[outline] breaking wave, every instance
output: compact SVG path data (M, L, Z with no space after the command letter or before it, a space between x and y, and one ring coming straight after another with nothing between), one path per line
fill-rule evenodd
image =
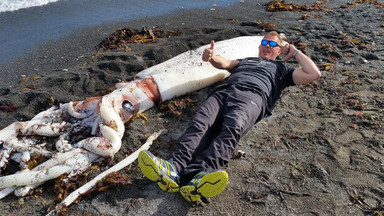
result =
M45 5L49 3L58 1L60 0L1 0L0 3L0 12L12 11L19 10L19 9L32 7Z

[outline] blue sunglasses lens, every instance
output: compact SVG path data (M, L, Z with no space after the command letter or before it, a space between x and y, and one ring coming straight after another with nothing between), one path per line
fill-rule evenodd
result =
M262 40L261 43L261 45L266 46L267 45L269 41L267 40Z
M272 47L276 47L277 46L277 42L273 41L269 41L269 45Z
M270 47L276 47L278 45L277 42L273 41L263 40L261 41L261 45L266 46L269 42Z

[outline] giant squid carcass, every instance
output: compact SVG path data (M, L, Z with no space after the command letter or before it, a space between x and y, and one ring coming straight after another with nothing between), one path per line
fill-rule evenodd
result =
M120 149L125 128L123 124L136 114L146 111L157 104L181 95L202 89L224 79L230 74L226 71L216 69L207 62L203 62L201 58L203 50L210 45L206 45L195 50L190 50L162 63L144 70L137 74L135 80L125 83L116 84L116 90L102 97L87 98L82 101L69 102L39 113L29 121L23 122L15 122L0 131L0 168L5 167L10 158L20 163L20 171L14 174L0 177L0 199L14 191L16 195L23 196L31 189L40 185L46 181L68 173L69 177L81 173L94 161L98 159L113 156ZM235 59L258 56L258 47L263 36L245 36L217 42L215 46L215 54L230 59ZM45 144L40 138L57 136L56 151L49 151L44 148ZM43 155L49 159L29 170L28 163L32 155ZM88 135L74 141L71 136L85 130L90 131Z

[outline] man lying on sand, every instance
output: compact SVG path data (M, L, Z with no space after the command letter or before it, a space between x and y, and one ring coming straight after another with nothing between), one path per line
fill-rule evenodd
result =
M222 169L230 160L238 142L251 128L257 122L270 115L284 88L295 85L308 83L321 78L321 73L313 61L294 46L290 44L282 47L282 40L279 34L273 31L265 35L259 47L259 57L252 57L236 60L230 60L214 54L214 41L211 42L211 47L204 50L202 57L203 61L209 61L215 68L228 70L231 74L225 83L215 88L194 116L189 126L179 140L178 146L170 160L164 160L155 156L150 151L141 151L139 157L139 166L144 175L151 180L157 182L161 189L168 192L179 192L188 201L196 201L203 197L212 197L221 193L225 188L228 182L228 173ZM284 62L294 57L301 66L295 69L275 60L281 53L285 54Z

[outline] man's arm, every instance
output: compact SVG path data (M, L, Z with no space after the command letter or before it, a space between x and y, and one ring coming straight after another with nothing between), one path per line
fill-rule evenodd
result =
M230 72L234 69L235 69L239 62L240 61L234 60L230 60L223 57L219 56L213 54L214 48L214 41L211 41L211 47L204 50L202 57L203 61L209 62L216 68L220 69L224 69Z
M293 80L295 84L305 84L316 80L320 78L321 77L321 73L315 63L306 55L300 51L295 47L292 45L290 45L285 48L285 53L287 53L286 58L283 60L286 61L294 57L298 62L300 66L300 68L296 69L293 73Z

